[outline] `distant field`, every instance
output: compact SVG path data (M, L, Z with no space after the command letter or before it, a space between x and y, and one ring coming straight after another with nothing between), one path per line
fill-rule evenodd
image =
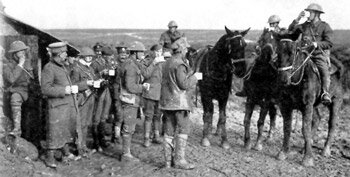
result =
M61 39L65 40L78 47L85 46L93 46L97 42L102 42L113 46L119 42L123 41L128 43L134 41L140 41L144 43L148 48L159 40L160 34L167 29L161 29L157 30L153 29L91 29L54 29L52 30L45 30L48 32ZM221 30L180 30L185 33L191 45L196 48L202 46L208 45L209 44L214 45L217 40L225 33L224 28ZM334 30L334 43L338 46L350 46L350 30ZM259 37L262 31L260 30L252 30L247 34L246 39L250 41L256 41Z

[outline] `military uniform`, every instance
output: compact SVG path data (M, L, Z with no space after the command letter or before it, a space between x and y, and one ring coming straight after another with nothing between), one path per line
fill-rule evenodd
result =
M185 34L176 30L174 33L172 33L168 30L164 32L163 32L160 37L159 42L160 45L162 45L165 51L171 51L171 44L175 42L177 40L182 37L185 37Z
M162 113L159 108L159 102L161 89L162 75L162 70L164 62L160 62L156 64L151 63L150 65L146 67L145 65L140 67L141 68L141 72L144 78L144 83L148 83L151 85L150 86L149 90L144 90L141 96L145 99L143 101L145 117L144 127L145 133L145 140L144 144L146 147L150 145L149 142L152 122L153 122L154 140L155 143L160 143L160 131L159 133L160 127L160 120Z
M94 88L93 87L88 85L87 82L89 80L97 80L97 77L96 77L92 68L79 62L77 62L74 66L71 74L71 78L74 85L78 85L78 88L79 92L77 96L78 105L81 118L81 123L83 138L82 137L83 144L83 148L86 149L86 143L88 132L88 126L90 126L92 122L92 118L94 114L94 111L96 96L94 92Z
M33 75L32 68L24 66L19 66L17 61L13 59L3 64L4 66L3 76L5 87L5 93L11 99L4 99L6 100L10 100L11 110L12 113L13 129L11 133L21 136L21 124L22 114L21 116L22 108L21 110L22 105L28 98L28 87L30 80L34 78ZM11 44L11 48L9 52L14 54L22 50L27 50L28 48L22 41L16 41ZM18 48L18 44L20 45Z
M323 92L328 94L330 83L330 74L328 70L329 66L329 57L327 53L331 49L333 45L332 41L333 31L330 27L326 22L320 20L315 23L308 22L298 25L298 23L295 19L289 27L289 30L294 32L291 34L297 37L302 32L302 42L306 44L313 42L317 42L317 47L313 53L312 52L311 60L315 63L317 67L320 72Z
M105 80L97 92L97 99L95 109L95 114L93 118L93 122L92 122L94 127L98 127L98 130L94 129L95 148L99 149L99 145L106 146L107 146L105 138L106 121L108 118L110 110L112 103L112 99L109 87L108 80L108 75L103 72L106 70L108 70L109 66L108 67L108 63L103 57L99 57L95 59L95 60L91 65L91 66L94 70L96 75L100 78Z
M163 112L165 117L165 121L163 124L165 133L164 136L164 146L166 162L166 166L170 168L171 161L174 160L175 166L176 168L191 169L194 167L185 160L185 153L187 138L190 131L190 126L189 113L192 108L192 104L191 100L190 89L194 88L198 80L193 75L189 75L191 72L190 67L184 62L182 58L182 54L177 53L171 58L167 60L165 64L163 69L161 89L160 108ZM177 135L176 136L176 142L174 146L173 140L176 131ZM175 145L175 156L173 160L172 156L174 147Z

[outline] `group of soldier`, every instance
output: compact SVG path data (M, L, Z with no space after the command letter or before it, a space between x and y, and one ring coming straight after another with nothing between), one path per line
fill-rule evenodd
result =
M47 166L55 168L57 164L54 153L58 150L62 151L65 160L74 157L69 144L75 144L79 156L86 156L93 150L102 151L108 144L105 133L108 120L113 117L113 129L112 142L122 143L122 151L121 160L127 162L139 160L130 152L132 135L135 131L136 121L140 114L141 106L145 116L144 123L144 147L150 147L153 136L153 142L163 144L165 161L165 166L186 169L193 169L194 165L186 161L185 154L188 135L190 130L189 115L191 108L191 91L201 77L201 73L194 73L188 65L185 56L188 46L176 41L185 35L177 30L177 25L175 21L171 21L168 25L169 29L161 35L159 43L152 46L146 56L146 48L142 43L136 41L128 45L121 43L116 48L116 52L110 47L96 44L93 48L85 47L81 48L78 58L67 57L67 44L63 42L58 42L50 44L47 49L51 60L44 66L41 76L41 90L43 95L48 101L48 106L46 146L47 150L44 162ZM10 46L11 59L4 67L4 80L7 84L7 90L10 95L10 102L12 114L13 128L9 133L21 136L21 106L28 98L28 86L30 78L33 78L33 73L25 64L28 47L21 41L15 41ZM330 100L328 92L329 84L329 76L327 62L322 49L329 49L332 44L329 37L332 31L327 23L320 21L319 16L324 10L317 4L310 4L306 10L310 12L310 21L298 26L297 22L305 15L301 13L291 26L291 31L299 28L304 35L308 35L312 37L314 47L318 49L313 58L321 72L323 88L323 94L322 98L325 102ZM271 16L268 21L275 32L281 31L278 25L280 20L278 16ZM91 132L93 139L93 147L87 147L87 136Z
M177 25L175 21L171 21L168 26L169 30L162 34L159 43L152 46L148 52L141 42L135 41L128 45L122 42L116 47L116 51L109 46L103 46L98 43L92 48L88 47L82 47L77 58L68 57L67 50L67 42L57 42L50 44L47 48L50 60L44 67L41 74L41 90L43 97L47 99L47 105L48 113L46 123L46 155L44 161L47 166L53 168L57 167L55 152L62 151L62 161L88 156L97 151L101 152L105 148L115 143L122 144L122 150L121 161L130 162L138 162L137 158L133 156L130 149L132 137L134 133L137 120L141 113L144 114L144 146L149 147L152 142L164 145L165 166L191 170L194 166L185 160L185 153L187 138L190 130L189 123L189 113L192 104L190 90L194 88L197 82L198 73L193 73L187 63L185 56L187 52L188 43L175 42L185 35L177 30ZM28 98L28 84L33 75L32 71L25 66L27 46L21 41L14 41L10 46L11 62L4 65L4 78L8 92L11 96L11 102L13 129L8 133L21 137L21 106ZM106 137L107 123L112 123L113 133L110 139ZM90 133L93 140L92 147L87 145L87 138ZM72 145L76 148L73 152Z

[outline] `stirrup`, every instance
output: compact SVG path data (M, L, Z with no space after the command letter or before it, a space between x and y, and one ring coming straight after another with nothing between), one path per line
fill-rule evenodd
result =
M321 96L321 102L326 105L328 105L328 104L332 103L332 101L329 93L325 91L324 91Z

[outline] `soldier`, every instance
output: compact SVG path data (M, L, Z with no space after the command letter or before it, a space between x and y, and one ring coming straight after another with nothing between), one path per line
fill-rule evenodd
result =
M4 64L3 78L5 82L5 92L10 98L10 102L11 110L12 114L13 128L10 133L14 135L21 136L22 131L21 130L21 124L22 114L21 116L22 108L21 110L22 105L28 98L28 86L30 82L30 79L34 79L33 73L28 61L26 58L26 51L30 48L21 41L15 41L10 45L10 49L8 52L12 55L12 59L8 61L9 62Z
M108 118L112 102L112 100L110 92L108 80L109 78L109 64L107 60L107 58L102 57L102 47L101 49L101 56L100 58L97 54L97 58L92 62L91 66L94 70L96 75L97 75L101 82L101 85L95 85L95 87L98 87L97 96L97 100L95 108L95 114L93 120L93 126L92 128L93 130L94 148L100 152L103 151L102 147L108 147L109 145L105 136L106 125L107 126L106 122ZM105 52L103 55L107 55Z
M171 44L175 42L177 40L182 37L185 37L185 34L177 30L178 26L176 22L175 21L171 21L168 23L168 27L169 29L161 34L159 41L159 43L163 48L165 53L166 52L172 52L171 48Z
M72 82L78 86L79 93L77 97L80 115L81 117L82 139L82 150L85 151L81 153L85 154L91 151L87 148L86 144L88 132L88 126L91 125L92 119L94 113L95 101L95 95L93 85L94 80L98 79L94 72L93 68L91 66L92 60L95 55L94 51L88 47L82 47L80 55L78 62L74 65L73 70L71 74Z
M122 71L121 78L121 82L120 99L122 103L123 114L122 125L122 129L123 149L123 153L121 157L121 161L132 161L136 162L140 161L132 155L130 149L132 136L135 130L136 119L138 110L140 106L141 95L144 90L149 88L149 84L142 85L142 79L141 72L137 64L139 62L143 59L145 48L143 44L139 42L134 42L129 48L130 54L129 59L125 63L125 65Z
M143 90L142 96L144 99L145 113L144 130L144 146L149 148L150 144L150 135L153 121L153 125L154 137L153 142L159 144L161 143L160 136L160 124L161 112L159 108L159 103L161 87L162 75L162 68L165 61L162 55L162 46L158 44L151 47L152 54L147 61L146 65L148 68L141 67L142 74L145 78L144 83L149 83L150 85L149 90Z
M330 61L329 60L329 52L333 45L332 40L333 31L330 27L328 23L321 21L320 16L324 12L321 6L315 3L312 3L304 10L309 12L310 14L306 22L302 23L303 24L298 25L300 19L305 16L305 12L303 10L297 18L293 21L289 27L289 30L292 31L291 35L296 39L302 32L302 42L305 44L311 44L311 49L309 50L315 49L312 55L311 59L316 65L320 73L321 77L322 89L322 93L321 97L322 103L327 105L331 103L331 98L329 94L330 78L330 74L328 69Z
M50 62L46 64L42 72L42 92L44 96L48 97L48 113L49 113L47 121L47 156L44 163L49 167L55 168L57 165L54 156L55 150L63 148L63 156L70 156L68 143L74 142L75 137L77 131L76 126L78 107L76 103L76 98L74 94L78 92L77 86L73 86L69 75L64 63L67 57L67 47L65 42L57 42L49 45L49 48L52 55Z
M165 122L163 123L164 137L165 167L168 168L172 165L176 168L185 169L193 169L194 165L187 162L185 158L185 152L187 145L188 134L190 133L190 128L189 113L192 108L192 104L190 90L194 88L197 82L196 75L192 75L192 72L190 68L186 63L185 55L188 49L176 42L172 46L174 54L171 58L167 60L163 68L161 89L160 108L162 110L165 117ZM173 144L174 135L176 139ZM176 153L173 155L174 148Z
M120 94L121 84L121 80L122 68L124 68L125 62L126 61L128 57L127 51L127 47L123 42L116 47L118 55L117 56L117 62L115 70L116 71L116 75L115 80L113 84L114 93L113 95L115 112L114 129L114 135L112 139L115 143L119 143L121 139L120 138L122 119L122 110L120 98L119 99Z

